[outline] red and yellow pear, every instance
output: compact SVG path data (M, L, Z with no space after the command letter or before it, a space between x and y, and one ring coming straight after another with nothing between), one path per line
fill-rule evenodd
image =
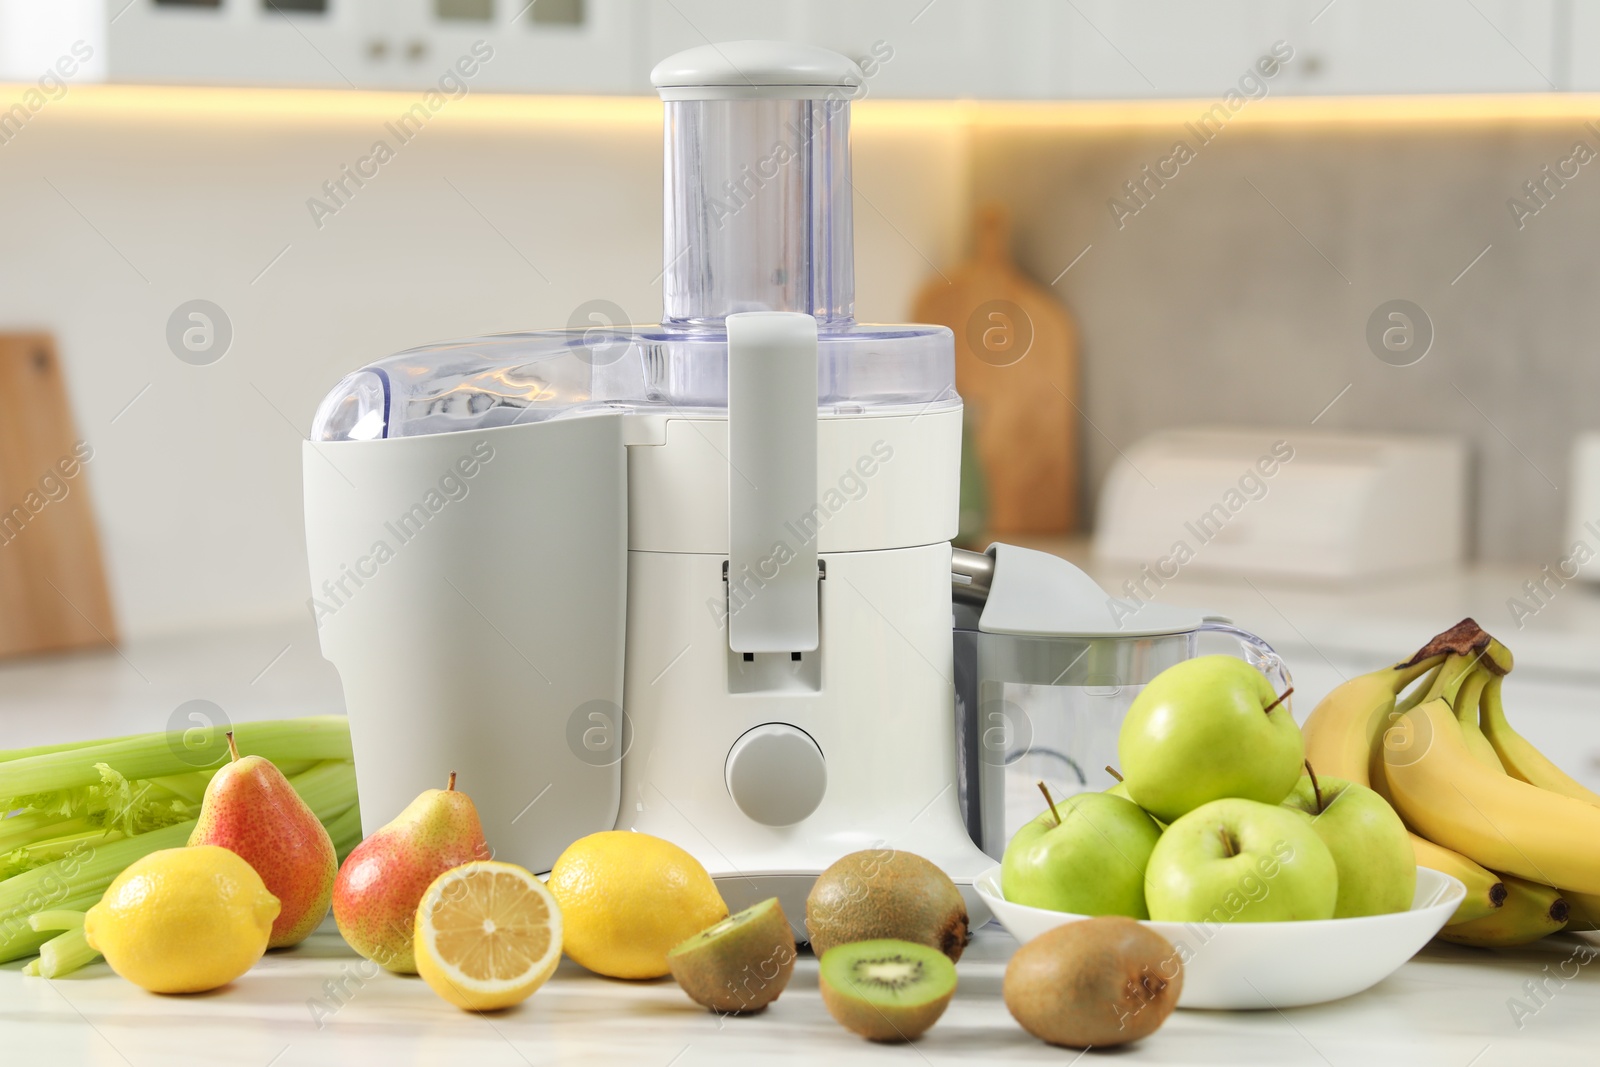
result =
M244 859L258 874L269 892L281 902L280 912L273 923L267 948L293 946L306 938L328 914L337 864L335 849L326 829L274 764L259 755L240 756L232 732L227 733L231 761L216 772L205 790L201 812L187 845L220 845Z
M469 862L491 858L475 805L467 795L455 789L456 774L451 771L446 788L425 790L389 823L370 835L347 856L334 882L333 911L341 935L361 955L396 973L417 973L413 947L415 913L426 890L442 873Z

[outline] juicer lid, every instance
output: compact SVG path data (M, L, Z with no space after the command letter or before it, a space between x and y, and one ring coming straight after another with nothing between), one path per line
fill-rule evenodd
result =
M750 40L705 45L677 53L657 63L650 77L663 100L717 100L854 98L866 79L858 64L836 52L813 45L773 41Z
M983 632L1016 636L1103 638L1165 636L1198 632L1205 617L1199 613L1178 607L1113 597L1081 569L1053 554L1001 543L991 544L987 553L994 558L993 572L978 628Z

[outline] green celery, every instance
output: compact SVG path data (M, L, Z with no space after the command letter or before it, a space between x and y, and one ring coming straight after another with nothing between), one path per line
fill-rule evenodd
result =
M87 818L61 818L53 813L28 812L0 820L0 855L34 844L93 828Z
M362 841L361 822L359 806L354 806L325 824L334 845L338 861L341 865L347 856Z
M224 732L214 729L199 735L193 731L149 734L119 741L25 756L0 763L0 798L17 798L99 784L103 778L94 765L105 763L129 781L174 775L220 766L229 756ZM288 720L242 723L234 727L235 740L242 754L262 755L277 764L303 760L349 760L351 756L348 723L344 716L320 716Z
M56 936L56 931L33 931L27 922L20 923L20 929L14 929L14 924L0 917L0 963L37 953L41 945ZM60 901L53 910L77 910L86 911L98 903L104 892L103 888L85 895Z
M40 755L48 754L85 748L93 746L132 740L145 735L136 734L107 738L68 742L6 750L0 750L0 762Z
M66 909L54 909L35 913L29 918L30 927L36 931L63 931L83 928L85 921L85 912Z
M88 945L84 931L80 928L64 932L40 945L38 976L51 979L70 973L100 958L102 954Z

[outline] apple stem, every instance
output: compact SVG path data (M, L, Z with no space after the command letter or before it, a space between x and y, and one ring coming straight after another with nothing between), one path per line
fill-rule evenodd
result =
M1123 775L1111 765L1107 765L1104 769L1119 782L1125 781Z
M1270 704L1264 710L1264 714L1270 714L1278 705L1283 703L1294 691L1294 687L1290 686Z
M1230 857L1236 856L1238 852L1234 842L1225 827L1219 827L1218 831L1223 843L1224 847L1225 856Z
M1055 803L1044 781L1040 779L1038 786L1045 798L1052 814L1055 818L1057 827L1061 825L1061 819Z
M238 761L240 755L235 740L234 735L232 731L228 731L225 735L231 758L231 761Z
M1317 777L1308 759L1304 763L1313 788L1316 809L1316 813L1319 815L1323 812L1324 808L1322 797Z
M446 791L454 791L457 777L457 772L452 770L449 774Z

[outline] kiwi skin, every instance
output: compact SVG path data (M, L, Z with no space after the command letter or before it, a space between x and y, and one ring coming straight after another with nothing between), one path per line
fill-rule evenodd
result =
M831 947L854 942L882 939L902 940L937 948L956 963L970 940L968 910L959 890L945 873L925 858L903 851L880 849L852 852L834 863L817 879L807 899L806 926L813 951L820 959Z
M825 953L819 968L819 988L825 1007L840 1024L869 1040L886 1043L908 1042L919 1037L941 1017L953 996L957 983L954 964L936 950L924 945L889 938L836 946ZM942 983L948 986L943 993L917 1003L873 1001L854 989L846 975L857 959L906 959L921 963L924 971L920 982L930 989Z
M1076 1048L1116 1046L1141 1039L1159 1028L1175 1008L1183 986L1182 959L1168 940L1136 921L1122 916L1106 916L1071 922L1050 930L1023 945L1012 957L1004 975L1003 994L1007 1008L1024 1030L1047 1043Z
M692 1000L715 1013L749 1014L761 1011L777 999L791 978L797 953L791 926L776 898L770 898L713 925L671 949L666 960L674 978Z

